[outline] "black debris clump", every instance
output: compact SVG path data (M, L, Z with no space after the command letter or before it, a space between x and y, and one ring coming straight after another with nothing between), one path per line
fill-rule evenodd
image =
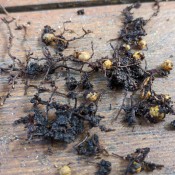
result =
M99 139L98 135L95 134L93 135L89 138L81 143L76 147L76 150L79 155L92 156L99 154L102 150L101 145L100 147Z
M95 174L96 175L109 175L111 171L111 162L101 159L103 160L99 161L101 162L97 164L97 165L99 169Z
M165 166L163 165L152 163L145 161L146 156L147 156L150 151L150 148L146 147L147 148L141 148L135 149L137 150L133 153L129 154L125 157L124 157L114 154L112 155L122 158L124 160L128 161L128 165L125 172L125 175L134 174L135 174L139 173L143 171L150 172L154 171L156 169L160 169Z
M85 13L84 9L81 9L77 11L77 15L84 15Z
M73 107L67 104L61 104L55 101L51 102L42 100L38 95L35 95L31 100L31 104L32 102L34 107L33 111L33 115L29 114L28 116L15 121L14 124L18 124L22 123L26 125L28 136L30 139L39 137L44 139L69 143L73 142L77 137L80 134L84 132L85 126L89 126L90 130L93 127L98 127L100 122L103 117L99 115L96 115L97 109L96 111L96 107L94 103L90 103L89 105L80 104L80 106L76 106L76 96L75 94L71 95L69 94L69 98L71 96L75 101L75 106ZM38 105L42 105L45 106L47 110L46 114L41 110L39 109ZM51 116L50 111L56 111L52 114Z

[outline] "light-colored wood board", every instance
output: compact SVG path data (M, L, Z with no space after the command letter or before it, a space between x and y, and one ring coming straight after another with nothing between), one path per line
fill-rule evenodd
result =
M12 124L14 120L26 115L31 108L30 99L35 91L31 89L26 97L24 94L24 87L23 82L20 78L10 98L6 102L4 106L0 108L0 174L7 175L30 175L35 174L39 175L56 174L57 170L54 165L60 166L72 162L73 175L92 175L96 170L95 166L84 161L81 156L77 156L72 146L78 143L79 139L66 147L62 145L54 144L52 148L53 155L47 155L48 144L43 141L33 141L29 144L25 144L26 135L26 131L23 126L13 127ZM71 17L72 23L66 26L72 29L77 33L82 33L81 29L82 25L85 29L89 29L94 32L83 39L71 43L65 54L71 54L75 49L82 50L90 50L90 42L93 41L95 53L93 60L112 54L108 41L116 37L121 28L121 22L120 13L126 5L113 6L86 8L86 15L82 16L77 16L74 9L59 10L24 13L14 13L13 16L17 18L19 23L24 24L29 20L31 23L27 30L27 41L23 43L23 31L12 31L15 35L14 44L12 51L20 60L24 59L24 50L29 48L33 51L35 56L42 57L40 41L40 36L43 26L50 25L57 30L62 26L62 22L69 20ZM150 147L151 151L147 159L165 165L164 169L148 174L153 175L159 174L166 175L171 175L175 174L175 146L174 132L166 130L168 123L174 119L174 116L168 115L164 122L154 125L142 126L136 125L134 129L123 126L121 122L122 116L120 116L118 121L112 125L116 130L115 132L103 133L96 129L91 130L91 133L98 133L101 143L110 153L114 152L123 155L132 152L137 148L142 147ZM174 57L175 29L174 19L175 17L175 2L166 3L161 3L161 7L160 14L149 22L146 28L148 35L144 38L147 40L149 49L145 54L149 67L153 68L172 55L172 59L175 65ZM116 114L116 110L119 109L123 97L122 93L109 90L106 86L105 78L96 78L93 82L96 89L106 89L106 93L103 96L99 104L99 114L106 116L103 123L110 127L110 119ZM174 69L168 78L161 79L157 79L154 86L157 93L169 93L175 101L175 95L174 90L175 86L174 81L175 74ZM7 54L6 50L8 38L8 32L6 26L0 21L0 38L1 42L0 51L0 55L1 65L8 64L10 60ZM126 164L122 160L113 158L105 158L112 162L112 170L111 175L122 175L125 169ZM152 14L151 4L145 4L134 14L137 16L143 16L147 18ZM1 74L0 81L0 89L1 95L7 93L7 76ZM64 82L62 78L58 83L60 88L64 90ZM112 105L112 110L109 110L110 102ZM71 38L73 34L66 36ZM39 82L31 81L36 84ZM14 25L10 25L14 29ZM141 174L144 175L143 171Z
M44 4L55 3L70 2L79 2L88 1L86 0L31 0L33 1L29 0L22 1L12 0L1 0L1 4L4 4L2 5L6 7L9 6L14 6L29 5L35 5ZM94 0L96 1L98 0Z
M33 1L29 0L22 1L12 0L1 0L1 3L5 6L14 6L25 5L44 4L53 3L68 2L72 2L83 1L87 1L85 0L31 0Z

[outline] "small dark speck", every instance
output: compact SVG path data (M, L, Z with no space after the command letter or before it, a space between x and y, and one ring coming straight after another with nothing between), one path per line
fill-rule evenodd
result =
M81 9L77 11L77 15L84 15L85 14L84 9Z
M112 105L110 103L109 110L112 110Z
M100 37L99 39L101 40L103 38Z
M165 20L168 21L169 21L169 19Z
M173 58L173 55L170 55L169 58Z

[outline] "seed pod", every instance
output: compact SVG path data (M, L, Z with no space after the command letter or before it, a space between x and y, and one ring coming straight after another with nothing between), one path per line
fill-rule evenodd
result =
M164 119L165 117L165 113L160 113L159 110L160 112L160 107L157 105L158 106L150 107L150 111L149 112L152 117L159 121Z
M93 102L97 100L99 96L100 95L96 92L90 92L86 95L86 99L88 99L88 100Z
M144 49L148 46L147 45L146 41L141 39L141 40L138 41L138 45L140 49Z
M144 58L144 54L140 52L136 51L138 52L134 52L133 57L135 60L143 60Z
M74 57L78 59L80 61L87 62L91 57L90 53L85 51L81 51L83 52L76 52L74 53Z
M106 69L111 69L112 68L112 64L113 64L111 60L107 59L109 60L105 60L103 63L103 68Z
M71 175L71 170L69 166L66 165L62 167L59 169L59 174L62 175Z
M44 34L42 38L44 43L49 45L53 45L53 44L56 39L55 35L52 33L48 33Z
M171 60L166 60L161 64L161 68L166 71L169 71L173 69L173 64Z

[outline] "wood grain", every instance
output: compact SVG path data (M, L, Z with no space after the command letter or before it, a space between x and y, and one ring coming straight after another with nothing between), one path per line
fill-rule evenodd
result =
M135 1L136 2L135 0L31 0L33 1L29 0L22 1L14 0L1 0L1 4L6 7L12 6L16 6L31 5L37 5L46 4L59 3L57 4L62 3L71 3L75 2L76 3L81 2L85 2L92 3L92 4L96 2L101 3L99 2L108 3L130 3ZM143 2L147 1L145 2L154 1L152 0L142 0L142 2Z
M44 4L53 3L68 2L84 1L87 1L85 0L31 0L33 1L29 0L22 1L12 0L2 0L2 2L0 2L4 5L2 6L14 6L27 5L36 4L34 5L39 4Z
M80 1L74 0L68 0L58 1L54 0L52 1L46 0L42 1L38 0L28 1L29 0L17 2L17 0L13 0L11 1L7 1L1 2L1 6L2 4L6 9L9 12L21 12L36 11L47 10L56 9L75 8L82 8L96 6L114 5L119 4L130 3L134 3L138 1L136 0L78 0ZM142 0L142 2L151 2L154 0ZM0 7L0 13L3 13L3 11Z
M57 168L54 166L59 166L72 162L71 166L73 170L73 175L92 175L97 170L93 164L87 164L81 156L77 156L72 146L79 142L80 138L73 143L67 146L55 143L52 147L53 155L46 154L48 147L48 143L40 140L32 141L30 144L26 143L26 132L24 126L13 127L12 124L14 120L26 115L31 108L30 99L34 92L33 88L29 91L27 96L24 96L24 84L23 80L19 79L15 89L10 97L6 102L4 106L0 108L0 174L5 175L38 175L57 174ZM15 35L14 44L12 51L18 59L24 60L25 49L29 49L34 52L35 57L41 57L42 55L40 40L41 29L47 24L58 30L64 21L71 19L73 23L66 25L77 33L82 33L81 29L82 25L85 29L89 29L94 32L83 39L71 43L65 54L71 54L75 49L82 50L90 50L90 42L93 41L94 43L95 54L93 60L112 54L108 41L113 38L116 38L121 27L120 13L125 5L120 6L113 6L86 8L84 16L77 16L75 9L58 10L26 13L14 13L13 16L18 19L18 23L25 24L30 20L31 24L27 30L27 41L23 42L23 31L14 31L15 26L11 25ZM134 129L123 126L121 122L122 114L118 120L112 127L116 129L116 132L103 133L96 129L91 130L91 133L98 133L102 144L110 153L114 152L123 155L132 152L139 147L150 147L151 151L147 160L166 165L161 171L155 171L149 175L175 175L175 141L174 137L175 133L166 129L168 123L174 119L174 116L168 115L164 122L154 125L142 126L136 125ZM156 66L165 59L171 58L175 65L174 56L175 50L174 46L175 40L175 26L174 22L175 14L175 2L161 3L160 14L156 17L145 27L148 34L145 38L148 42L149 50L145 53L148 65L151 69ZM110 120L116 114L116 110L119 109L123 96L121 92L112 91L107 88L105 78L94 77L93 83L96 89L105 89L106 91L99 104L99 113L107 117L101 122L111 127ZM157 79L154 86L157 93L169 93L175 101L175 92L174 94L175 85L174 80L175 74L174 69L168 78L161 79ZM0 48L0 66L8 64L10 60L7 54L8 32L6 27L0 20L0 39L1 43ZM111 175L122 175L125 169L126 163L119 159L109 157L105 159L112 161L112 170ZM150 3L144 5L134 14L137 16L143 16L147 18L151 15L152 11ZM0 95L7 93L7 75L0 75ZM57 83L64 92L64 81L62 77ZM112 110L109 110L109 104L112 104ZM38 84L34 79L31 83ZM71 38L73 34L66 36ZM146 175L143 171L140 175ZM65 100L59 99L63 102Z

